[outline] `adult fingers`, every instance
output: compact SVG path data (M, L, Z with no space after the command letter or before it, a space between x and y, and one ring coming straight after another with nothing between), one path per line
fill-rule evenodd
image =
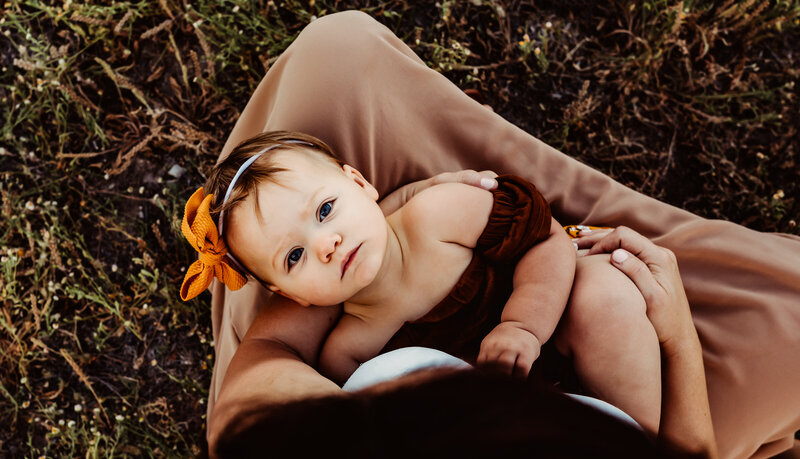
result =
M578 234L578 238L573 240L574 243L577 244L578 249L588 249L592 247L599 241L609 234L614 230L612 227L608 229L590 230L583 230Z
M617 249L612 252L611 259L612 264L629 277L634 283L640 291L648 307L655 306L666 293L663 287L657 280L650 269L645 262L631 253L624 249Z
M620 226L607 234L594 244L589 251L589 255L601 253L608 253L620 248L624 249L632 254L648 265L654 264L665 265L670 261L666 258L666 252L646 238L637 232L624 226Z
M484 170L479 172L482 178L495 179L498 175L497 173L491 170Z
M462 183L490 190L497 187L497 181L493 178L498 175L492 171L487 170L479 172L470 169L453 172L447 172L439 174L433 177L433 184L437 184L455 182Z

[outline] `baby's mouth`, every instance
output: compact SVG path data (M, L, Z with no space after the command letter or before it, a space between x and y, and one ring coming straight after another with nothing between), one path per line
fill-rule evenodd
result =
M345 259L342 264L342 273L340 279L342 279L347 269L351 263L353 259L363 243L361 244L360 244L355 248L351 251L350 251Z

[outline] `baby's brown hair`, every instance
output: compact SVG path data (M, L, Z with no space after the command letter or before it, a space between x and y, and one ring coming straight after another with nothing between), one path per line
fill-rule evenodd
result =
M296 151L300 154L317 153L319 157L340 168L343 164L334 154L331 148L323 141L310 135L289 131L269 131L254 136L238 144L227 157L215 165L204 185L204 193L215 195L210 210L211 216L216 220L220 212L224 211L227 213L245 199L263 180L275 181L278 173L286 170L275 163L274 154L283 151ZM242 164L260 152L270 147L274 147L264 153L244 171L236 181L228 199L224 204L222 202L232 180Z

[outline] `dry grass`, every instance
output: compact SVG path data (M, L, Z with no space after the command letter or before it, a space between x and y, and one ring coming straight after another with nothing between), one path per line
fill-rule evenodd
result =
M498 113L542 139L638 190L707 217L730 219L758 230L797 233L800 208L797 80L800 6L797 1L679 2L530 2L481 0L429 2L257 1L196 2L191 5L175 2L77 2L5 1L0 12L0 112L5 123L0 132L1 218L0 232L0 425L0 456L186 456L202 452L206 393L213 361L208 296L182 304L176 291L192 255L178 232L183 202L202 180L264 70L313 17L352 7L363 9L389 26L431 65L465 89L477 89Z

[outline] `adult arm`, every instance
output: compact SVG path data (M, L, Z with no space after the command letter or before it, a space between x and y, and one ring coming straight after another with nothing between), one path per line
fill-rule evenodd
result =
M501 370L523 377L527 376L534 362L539 355L541 346L550 338L566 306L574 277L576 260L575 249L562 227L555 219L551 218L551 228L547 239L537 244L526 252L515 267L512 293L503 309L500 324L482 341L478 363L496 363Z
M212 452L219 434L231 423L235 421L238 413L250 403L266 404L287 402L311 396L335 394L342 391L337 385L320 375L314 368L322 342L342 311L340 307L302 307L279 295L272 295L254 320L227 368L217 402L208 423L210 448Z
M657 334L662 352L662 407L658 440L664 445L681 453L713 458L717 458L717 448L711 419L701 346L691 315L689 305L680 276L676 258L672 251L658 246L629 228L620 227L610 232L603 232L580 239L578 243L581 248L592 246L588 254L612 252L611 263L631 278L640 290L646 302L648 316Z

